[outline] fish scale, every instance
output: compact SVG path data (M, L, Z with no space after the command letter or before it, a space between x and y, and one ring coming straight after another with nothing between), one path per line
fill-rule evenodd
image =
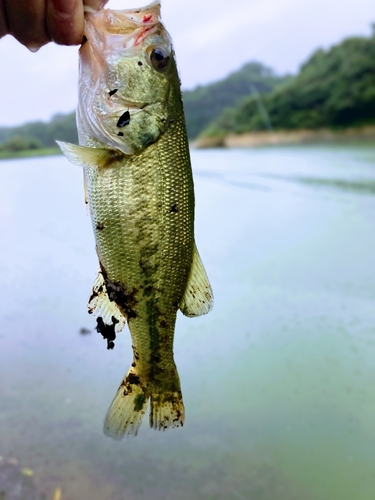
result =
M174 329L178 309L190 317L207 313L212 307L213 300L212 291L194 241L194 189L179 80L169 35L160 21L160 4L155 2L143 9L119 11L105 10L86 14L85 33L88 41L81 47L80 100L77 114L80 146L60 143L60 147L72 163L83 166L100 270L89 300L89 311L96 316L98 329L107 340L108 348L113 348L116 335L127 321L132 338L133 362L120 386L107 414L104 426L105 433L116 439L136 433L150 401L150 426L156 429L183 426L185 413L179 379L173 356Z

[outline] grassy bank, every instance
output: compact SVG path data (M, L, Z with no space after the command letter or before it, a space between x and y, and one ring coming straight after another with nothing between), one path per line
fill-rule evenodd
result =
M366 126L357 128L349 128L342 130L333 130L325 128L314 130L305 129L299 130L284 130L268 132L266 131L258 131L235 134L231 133L226 135L206 136L200 138L192 144L199 149L205 148L222 147L232 148L241 147L255 147L275 145L313 144L326 143L368 142L375 142L375 126Z
M45 148L41 148L25 150L17 151L0 151L0 160L4 159L21 158L35 157L44 156L49 156L61 154L60 148L56 147L49 147Z

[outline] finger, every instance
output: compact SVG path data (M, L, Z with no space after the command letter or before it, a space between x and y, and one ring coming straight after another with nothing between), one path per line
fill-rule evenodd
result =
M4 36L9 33L7 23L5 10L4 7L3 0L0 0L0 38Z
M46 32L44 19L45 13L45 0L19 0L16 2L13 0L2 0L6 15L9 33L13 35L19 42L31 49L37 49L48 42L49 38Z
M99 10L103 8L108 1L109 0L84 0L84 5L86 5L94 9L95 10Z
M46 4L46 21L47 31L51 39L58 44L68 45L81 44L83 37L83 32L84 16L82 0L48 0Z

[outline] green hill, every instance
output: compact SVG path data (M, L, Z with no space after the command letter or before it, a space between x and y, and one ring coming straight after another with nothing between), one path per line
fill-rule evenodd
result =
M205 86L201 86L193 90L183 91L187 127L189 138L193 139L228 106L233 106L252 92L266 93L272 91L284 78L277 77L272 70L259 63L251 62L221 81ZM0 157L18 155L29 151L34 153L41 148L56 148L55 140L59 140L76 143L78 142L75 117L75 112L66 115L60 114L54 116L50 122L34 122L15 127L0 127Z
M237 71L231 74L226 78L217 82L204 86L200 86L193 90L185 90L183 95L186 123L189 138L194 139L227 107L234 106L238 103L246 96L254 92L263 93L269 93L278 85L289 78L276 76L273 70L257 62L250 62Z
M207 127L202 136L211 136L233 132L239 133L250 131L267 129L269 124L274 130L331 128L336 129L375 123L375 36L368 38L362 37L350 38L326 51L321 49L316 51L301 68L299 74L275 89L269 94L262 97L262 111L256 98L248 97L235 107L225 111Z
M56 140L60 140L77 143L78 140L75 119L75 112L66 115L62 114L55 115L48 123L39 121L37 122L32 122L16 127L0 127L0 151L4 151L15 152L30 149L36 149L42 147L56 147Z
M328 50L318 50L307 60L296 77L279 77L269 68L255 62L249 63L223 80L183 92L187 129L190 140L199 136L221 136L231 132L239 133L250 131L272 129L277 130L310 129L328 128L337 129L375 123L375 36L350 38ZM0 127L0 155L23 151L35 151L41 148L55 147L55 139L77 143L77 135L74 112L68 115L56 115L49 123L35 122L16 127Z

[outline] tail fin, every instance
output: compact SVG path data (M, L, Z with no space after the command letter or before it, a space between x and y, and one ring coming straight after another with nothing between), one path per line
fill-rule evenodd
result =
M151 427L157 430L164 430L168 428L182 427L184 423L184 408L181 391L171 392L173 391L157 392L156 391L151 395L150 414L150 427Z
M149 397L151 401L150 416L150 427L159 430L183 426L184 420L184 408L177 369L174 378L168 380L165 388L161 383L144 384L136 369L132 367L121 384L113 401L107 413L104 425L104 433L113 439L120 440L125 436L136 436L147 407Z
M121 384L113 401L107 413L104 425L104 433L113 439L120 440L126 435L132 435L136 436L143 417L145 413L149 396L146 391L146 387L142 384L139 376L134 368L131 368Z

